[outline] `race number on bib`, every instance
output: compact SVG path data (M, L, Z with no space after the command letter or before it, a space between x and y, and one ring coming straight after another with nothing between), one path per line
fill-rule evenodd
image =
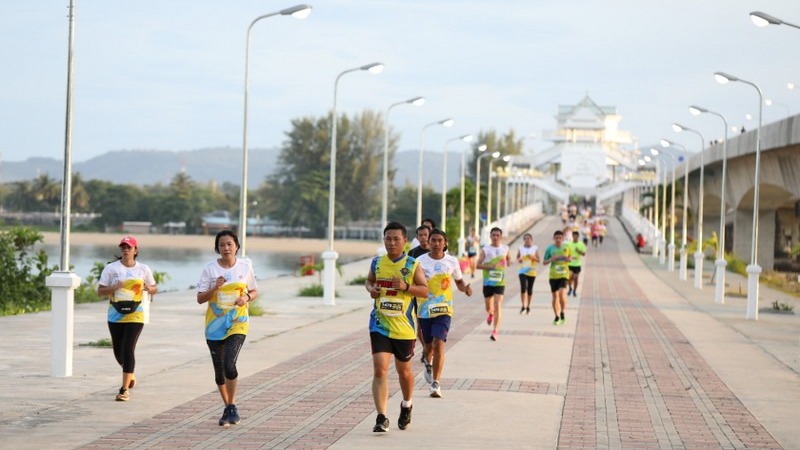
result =
M492 282L500 282L503 280L504 276L504 271L502 270L490 270L488 280Z
M436 317L442 315L446 315L451 313L450 309L450 305L447 303L435 303L437 304L432 304L428 307L429 317Z
M382 315L387 316L403 316L403 302L398 299L391 297L382 297L379 302L379 310Z
M230 309L235 307L235 303L239 296L238 291L230 291L226 292L220 291L217 294L217 306L222 309Z

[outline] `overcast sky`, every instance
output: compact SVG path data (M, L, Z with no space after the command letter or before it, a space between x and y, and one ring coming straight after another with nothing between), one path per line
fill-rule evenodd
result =
M338 111L353 114L368 108L383 112L391 104L420 94L428 99L424 107L402 106L392 109L390 124L402 137L400 149L418 149L422 126L451 116L457 122L452 129L432 127L425 130L425 149L440 151L446 139L490 129L530 136L554 127L558 105L578 103L586 93L601 106L616 106L622 118L620 129L630 130L644 148L666 137L691 147L698 145L696 135L675 135L670 126L676 121L705 133L707 140L722 137L722 124L716 116L693 117L686 108L693 103L725 114L732 125L755 128L759 98L753 88L741 83L717 85L712 73L722 70L757 84L778 105L764 108L764 124L800 112L800 89L788 90L787 82L800 83L800 30L786 26L754 27L747 13L758 9L792 23L800 23L800 0L697 0L645 1L637 0L312 0L313 12L305 21L279 15L257 23L252 37L249 147L280 146L293 118L324 115L332 108L334 80L341 71L379 60L387 65L383 74L351 73L340 80ZM220 146L241 147L245 40L247 26L255 17L294 5L294 1L216 0L76 0L73 159L80 162L108 151L128 149L186 150ZM0 1L0 159L19 162L31 156L63 158L69 0ZM525 140L528 149L548 146L534 137Z

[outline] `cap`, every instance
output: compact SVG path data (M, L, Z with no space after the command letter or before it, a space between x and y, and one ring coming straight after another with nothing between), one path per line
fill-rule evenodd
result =
M124 237L123 237L118 246L122 246L124 244L137 249L138 245L137 240L132 236L126 236Z

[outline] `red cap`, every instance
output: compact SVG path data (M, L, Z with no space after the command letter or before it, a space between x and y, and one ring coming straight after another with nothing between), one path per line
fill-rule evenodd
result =
M133 248L138 248L138 244L136 239L132 236L126 236L124 237L123 237L118 246L122 246L124 244L129 246Z

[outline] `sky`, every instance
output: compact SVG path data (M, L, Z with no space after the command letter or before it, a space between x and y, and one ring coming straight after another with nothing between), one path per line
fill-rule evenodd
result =
M340 78L337 111L351 115L370 109L384 113L391 104L421 95L428 100L422 107L404 105L393 108L388 122L401 137L400 150L419 149L424 126L451 117L455 126L424 128L425 151L440 151L448 139L489 130L505 133L512 129L523 139L528 153L550 146L540 139L544 130L554 129L558 106L576 104L587 94L600 106L615 106L621 116L620 129L631 131L641 149L667 137L690 148L699 146L697 135L674 133L670 125L675 121L702 132L707 140L722 138L724 126L712 115L690 116L687 105L696 104L725 115L732 126L756 128L759 100L754 88L742 83L717 84L712 74L720 70L757 84L774 105L763 109L764 124L800 112L800 30L784 25L759 28L750 21L749 12L759 10L800 25L800 0L678 0L664 1L618 0L310 0L313 11L304 21L281 15L259 21L252 29L249 104L249 148L280 147L294 118L323 116L333 108L334 81L341 72L373 62L385 63L383 73L352 72ZM76 0L75 23L72 161L84 161L109 151L143 149L180 151L225 146L241 149L242 141L246 29L254 18L298 4L291 1L261 0L136 0ZM3 0L0 7L0 163L36 157L64 158L69 0ZM794 91L786 87L789 81L799 85Z

